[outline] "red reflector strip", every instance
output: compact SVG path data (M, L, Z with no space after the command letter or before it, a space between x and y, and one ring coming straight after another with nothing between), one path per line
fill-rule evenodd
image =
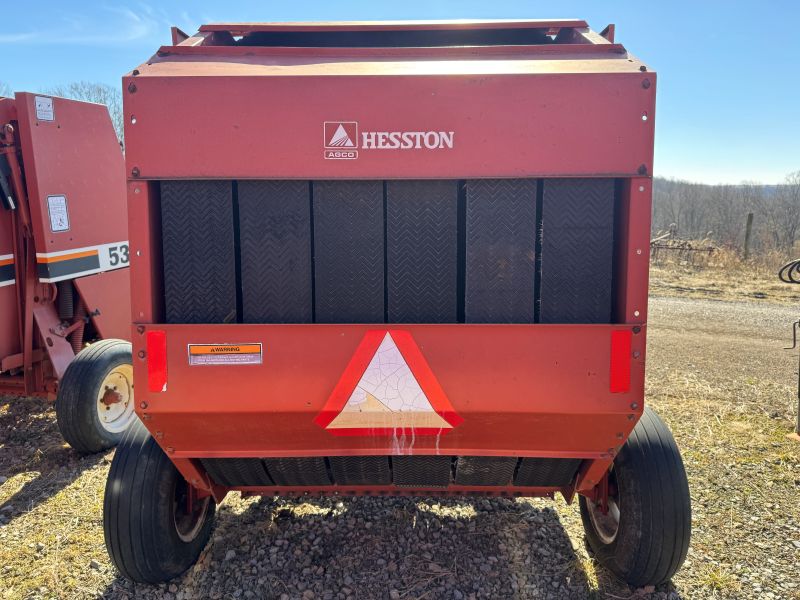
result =
M167 379L167 363L166 340L166 332L162 330L147 331L146 338L147 372L148 378L148 388L150 392L161 392L166 391Z
M630 390L631 369L631 355L632 333L630 330L616 330L611 332L610 367L610 393L617 393L626 392Z

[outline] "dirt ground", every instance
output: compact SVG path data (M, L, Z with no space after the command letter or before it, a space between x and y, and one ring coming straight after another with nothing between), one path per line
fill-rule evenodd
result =
M671 426L686 461L693 501L693 538L687 562L671 584L658 589L631 589L617 582L595 564L585 546L577 507L544 500L491 500L371 499L294 501L242 499L233 493L222 505L212 540L197 566L169 586L134 586L118 578L105 553L101 515L103 486L112 454L81 458L60 441L51 407L39 400L0 398L0 597L5 598L350 598L615 598L800 598L800 444L786 438L796 416L797 353L781 349L790 341L791 323L800 317L800 301L793 306L758 299L727 301L703 299L696 293L689 298L653 297L650 302L647 399ZM656 294L669 293L670 282L656 282Z

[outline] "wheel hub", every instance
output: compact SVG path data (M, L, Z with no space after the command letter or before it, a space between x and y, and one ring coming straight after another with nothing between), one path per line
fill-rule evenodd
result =
M604 544L611 544L616 538L619 530L621 513L620 508L619 492L613 465L608 474L608 495L605 510L600 501L591 500L587 503L589 515L594 529L598 536Z
M133 376L132 365L124 364L116 367L107 374L100 387L96 401L96 408L100 423L105 430L115 433L125 431L135 415L134 409Z
M211 500L210 496L198 499L194 488L181 479L177 482L173 504L173 520L178 537L185 543L193 541L202 528L206 517L208 505Z

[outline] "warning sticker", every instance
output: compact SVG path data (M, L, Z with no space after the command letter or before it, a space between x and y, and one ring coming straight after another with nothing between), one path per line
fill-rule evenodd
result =
M262 364L262 343L232 344L225 343L223 344L188 344L188 363L193 366L222 365L243 365Z
M35 96L35 104L36 118L41 121L54 121L54 114L53 99L49 97Z
M59 232L68 231L70 227L68 210L66 197L63 195L54 195L46 197L51 229L52 232Z

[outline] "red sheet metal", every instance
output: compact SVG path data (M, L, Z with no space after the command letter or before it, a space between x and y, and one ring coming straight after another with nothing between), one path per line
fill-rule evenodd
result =
M640 412L644 377L643 360L631 359L631 390L613 394L609 392L612 332L631 330L628 326L592 325L415 325L399 328L411 335L463 423L444 436L336 436L314 424L366 334L377 329L369 325L159 325L134 336L134 356L144 350L149 358L135 360L135 378L161 373L164 365L150 339L162 340L161 331L165 332L167 379L166 391L156 383L137 393L137 402L144 401L148 408L136 407L149 430L162 432L159 440L181 457L359 455L405 452L420 454L500 455L599 458L636 424L632 417ZM235 343L243 341L263 343L263 363L259 365L189 366L187 346L196 343ZM641 351L645 343L642 330L632 336L632 351Z
M75 285L86 306L94 324L102 338L129 339L131 334L130 315L130 276L129 269L119 269L76 279Z
M49 253L83 248L127 240L127 229L124 214L125 203L122 185L124 169L122 155L105 106L49 97L52 101L52 119L37 118L36 94L18 93L16 97L22 152L37 254ZM65 195L69 213L69 229L61 232L52 232L48 212L47 197L52 195Z
M642 114L654 112L654 86L642 89L643 73L526 73L514 60L485 65L480 61L426 63L422 60L398 66L394 75L391 63L356 65L340 61L338 77L327 76L319 66L309 67L271 67L272 60L251 58L213 63L225 69L224 93L218 93L220 82L208 62L175 61L143 67L141 76L126 78L125 87L135 86L136 93L126 93L127 170L141 178L298 178L445 178L570 176L632 176L652 170L653 120L642 121ZM360 132L428 131L453 133L453 148L398 150L355 148L356 160L329 160L324 157L324 122L356 121ZM281 109L268 111L261 99L261 89L269 89L270 105ZM431 64L442 71L457 70L457 75L432 77ZM182 131L181 136L159 136L158 131ZM389 74L380 86L374 85L374 76ZM427 73L412 74L417 64ZM231 149L258 148L257 153Z

